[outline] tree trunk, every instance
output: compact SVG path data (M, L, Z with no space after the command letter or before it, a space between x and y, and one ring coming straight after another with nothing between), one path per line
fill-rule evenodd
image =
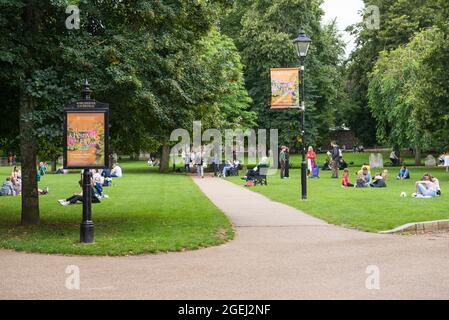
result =
M51 171L52 173L56 173L57 169L57 161L58 157L56 156L54 156L51 161Z
M421 164L421 149L418 147L416 147L415 150L415 164L416 166L420 166Z
M21 221L22 225L32 225L39 224L40 217L39 210L39 205L38 186L36 176L37 176L35 139L33 135L33 125L32 120L27 120L25 117L33 111L33 102L31 97L22 93L20 101L20 128L21 138L20 142L22 163L22 204Z
M160 172L163 173L168 173L169 171L169 165L170 151L169 146L167 142L164 142L162 146L162 152L160 166Z

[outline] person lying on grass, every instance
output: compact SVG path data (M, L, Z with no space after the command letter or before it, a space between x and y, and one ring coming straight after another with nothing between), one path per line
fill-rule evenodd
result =
M408 168L406 166L402 166L398 174L397 179L399 180L403 180L410 179L410 174Z
M381 173L376 173L376 174L370 186L374 188L382 188L387 187L386 183Z
M59 203L64 206L75 204L78 202L83 202L83 196L82 192L80 193L75 193L70 197L66 199L58 200ZM91 177L90 186L92 194L92 203L99 203L101 202L95 191L93 179ZM79 185L82 189L83 187L83 176L81 176L81 180L79 181Z
M342 186L345 187L354 187L354 186L349 180L349 171L346 167L343 171L342 178Z

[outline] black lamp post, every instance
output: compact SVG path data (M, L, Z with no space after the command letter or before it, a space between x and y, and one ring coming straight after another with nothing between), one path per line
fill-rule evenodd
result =
M298 57L300 60L300 65L301 85L302 89L301 96L301 109L302 113L301 136L302 162L301 165L301 196L302 200L307 200L307 167L305 153L306 146L305 143L305 95L304 74L305 70L304 63L306 57L311 43L311 39L305 34L304 28L301 28L299 36L294 41L295 48L297 52Z
M82 186L83 202L83 207L82 222L80 226L80 242L85 243L90 243L94 242L94 225L92 221L92 206L91 208L92 200L92 174L89 169L85 168L83 172ZM86 101L90 101L91 99L90 95L92 91L91 90L87 78L83 86L82 95L82 99Z

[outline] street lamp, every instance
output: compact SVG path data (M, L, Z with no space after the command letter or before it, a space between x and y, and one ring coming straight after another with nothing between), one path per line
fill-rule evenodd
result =
M306 146L305 143L305 96L304 73L305 69L304 64L305 59L307 55L310 45L312 41L305 33L304 28L301 28L299 36L294 40L295 49L300 60L301 89L301 108L302 114L301 137L302 158L301 169L301 196L302 200L307 200L307 167L305 153Z

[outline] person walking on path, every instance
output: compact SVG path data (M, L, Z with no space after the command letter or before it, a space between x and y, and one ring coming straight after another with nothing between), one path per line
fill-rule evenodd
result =
M279 155L280 163L280 175L281 179L283 179L285 175L285 146L282 146L281 148L280 157Z
M185 173L190 173L190 165L191 159L190 154L189 152L185 152L183 159L184 157L184 169Z
M204 174L203 159L202 152L197 152L196 155L195 159L195 163L197 168L197 175L202 178L204 178Z
M338 178L339 167L340 157L340 149L338 145L337 145L335 141L334 140L331 144L332 148L331 154L332 162L332 178Z

